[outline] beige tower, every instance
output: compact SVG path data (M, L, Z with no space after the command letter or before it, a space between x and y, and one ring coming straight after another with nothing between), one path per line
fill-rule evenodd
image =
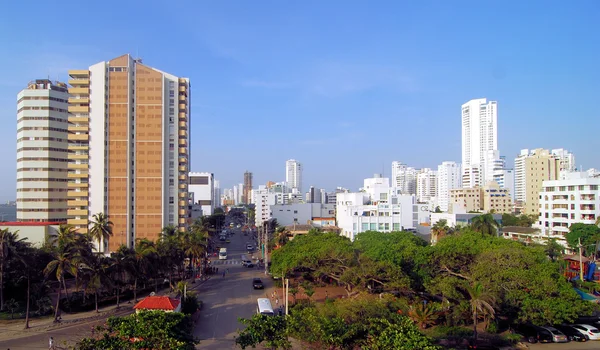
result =
M520 155L515 160L515 199L522 205L522 214L535 215L539 215L539 197L543 181L556 180L560 179L560 158L549 151L544 149L536 149L531 151L527 150L522 150Z
M174 225L184 231L189 223L188 182L189 156L189 79L177 77L148 66L127 54L106 62L101 62L84 71L71 71L69 108L70 116L70 149L75 157L69 165L70 186L74 190L68 194L72 200L69 204L70 222L85 232L93 214L104 212L113 223L113 236L108 245L104 242L102 249L116 250L120 245L134 246L136 239L146 238L152 240L159 239L163 226Z

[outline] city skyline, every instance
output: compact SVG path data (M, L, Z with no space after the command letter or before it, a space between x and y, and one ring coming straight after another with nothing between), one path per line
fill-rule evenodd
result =
M362 179L382 171L389 178L389 164L396 159L414 168L435 168L444 161L461 162L460 107L465 101L484 97L499 103L498 142L501 156L505 156L510 169L521 149L567 149L577 156L577 168L600 168L596 150L600 148L595 132L600 126L598 111L585 104L599 94L599 74L594 65L600 51L595 34L600 30L592 15L600 10L600 5L593 1L570 4L531 2L524 4L434 4L403 4L383 2L376 9L365 4L337 2L296 5L267 3L245 4L157 4L140 9L132 4L119 4L121 11L113 13L111 3L87 4L89 25L69 33L68 38L41 32L37 26L25 26L21 23L42 23L48 18L66 18L67 11L47 2L31 8L19 3L2 3L0 30L6 33L19 26L19 41L6 35L0 41L8 54L0 59L5 68L0 85L0 112L7 124L0 132L5 172L0 173L0 202L16 199L16 95L32 80L46 78L67 82L67 69L81 69L127 51L174 75L189 76L193 84L191 171L212 171L225 189L242 182L245 169L254 173L253 185L284 180L280 166L289 158L301 160L303 168L303 188L313 186L330 190L338 186L354 189L360 187ZM168 37L163 29L126 16L133 11L141 18L166 15L181 16L174 26L182 35ZM486 55L470 55L463 50L467 42L486 44ZM183 47L185 55L167 55L164 47ZM55 22L52 33L68 30L68 23ZM115 25L104 29L106 16L112 16ZM481 12L494 13L493 17L478 17ZM267 157L256 150L269 149ZM474 19L468 24L462 20L465 16ZM240 149L250 149L240 157ZM210 149L200 144L217 145Z

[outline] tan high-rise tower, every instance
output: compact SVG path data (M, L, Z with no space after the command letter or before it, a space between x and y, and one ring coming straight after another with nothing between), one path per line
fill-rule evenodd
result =
M69 174L69 223L77 226L81 232L85 232L93 215L101 212L106 214L113 223L113 235L108 245L104 242L100 250L114 251L121 245L133 246L136 239L146 238L152 240L159 239L162 228L172 224L184 231L189 223L188 182L187 176L189 167L189 94L190 84L188 78L180 78L145 65L138 59L134 59L129 55L123 55L112 60L95 64L87 70L70 70L69 127L69 147L70 153Z

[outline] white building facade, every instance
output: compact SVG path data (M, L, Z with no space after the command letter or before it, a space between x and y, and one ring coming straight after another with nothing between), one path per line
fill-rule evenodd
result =
M68 92L66 84L45 79L29 82L28 87L18 93L17 100L17 178L16 213L18 221L39 222L67 222L67 178L69 154L68 149Z
M199 206L203 216L211 215L214 213L215 205L214 174L207 172L190 172L188 176L189 180L189 184L188 189L192 206Z
M590 178L586 172L574 172L568 174L564 180L543 181L539 202L539 210L540 214L538 224L533 226L540 229L542 234L554 238L564 241L571 225L575 223L594 224L596 220L600 215L600 178Z
M268 220L272 217L271 207L277 203L277 194L270 192L264 185L260 185L258 189L253 189L251 192L251 203L255 205L255 225L259 227L263 226L263 223Z
M433 170L429 168L424 168L419 171L417 175L416 188L417 195L417 199L419 202L426 203L430 201L434 197L436 197L437 193L437 171Z
M481 186L489 181L493 181L493 174L487 170L493 167L492 163L497 160L498 156L497 117L497 101L488 101L484 98L471 100L461 106L462 118L462 164L464 171L470 173L469 180L463 183L463 187L472 187ZM472 168L479 168L478 176L473 176L475 172Z
M414 195L403 195L398 187L390 187L389 179L377 175L373 178L364 179L364 186L360 192L337 193L336 217L337 225L342 230L340 234L353 240L358 233L370 230L384 232L389 232L405 230L416 230L420 220L419 209Z
M391 185L397 187L401 190L402 194L416 194L416 184L418 171L414 167L410 167L398 161L394 161L392 164L392 174Z
M568 173L575 172L576 168L575 158L574 154L564 149L552 149L550 153L556 156L560 159L560 179L566 179Z
M441 211L448 212L449 208L450 194L450 190L462 187L462 174L461 165L451 161L446 161L438 166L437 175L437 203Z
M277 223L282 226L287 226L296 224L300 224L304 225L308 224L312 224L312 220L316 218L321 219L326 218L335 219L335 209L334 204L312 203L294 203L292 204L276 204L271 206L271 217L277 220Z
M302 193L302 167L301 163L294 159L286 160L286 181L288 185L292 192L297 193Z

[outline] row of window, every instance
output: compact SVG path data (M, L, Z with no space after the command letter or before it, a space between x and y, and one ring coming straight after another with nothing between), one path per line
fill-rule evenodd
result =
M21 189L17 189L17 192L65 192L69 191L68 189L64 189L48 188L25 188Z
M67 141L65 139L50 137L23 137L18 139L17 138L17 142L28 141L52 141L63 142Z
M23 111L34 110L48 110L53 111L66 113L68 111L65 109L58 108L46 106L23 106L25 107L21 107L17 112L19 113Z
M58 118L42 116L42 117L36 116L38 117L22 117L17 120L17 123L19 123L23 121L47 121L62 122L67 123L67 119L63 118Z
M17 199L17 202L67 202L67 199L65 198L21 198Z
M598 185L578 185L578 186L561 186L555 187L553 186L544 188L544 192L553 192L557 191L557 188L559 192L568 191L575 191L576 187L579 191L586 190L598 190Z
M18 128L17 132L26 131L54 131L67 133L69 131L66 129L50 127L23 127L19 129Z
M17 179L17 182L33 182L37 181L48 182L66 182L70 181L68 179L56 178L51 178L45 177L47 178L23 178Z
M19 168L18 167L17 172L37 171L49 172L53 171L60 172L66 172L69 170L65 168Z
M28 151L46 151L63 152L67 153L68 151L68 149L63 149L51 147L22 147L17 149L17 152Z
M42 208L36 208L34 209L17 209L17 212L64 212L64 209L60 209Z
M55 101L63 103L67 103L68 102L67 100L53 97L45 96L24 96L17 101L17 103L19 103L25 100L48 100Z
M26 161L50 161L65 162L65 163L70 161L67 159L59 158L39 157L22 157L24 158L19 158L18 157L17 162Z

